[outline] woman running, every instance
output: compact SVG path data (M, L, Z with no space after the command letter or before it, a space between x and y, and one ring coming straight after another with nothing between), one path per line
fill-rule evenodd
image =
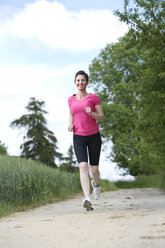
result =
M77 88L77 93L68 98L68 102L70 110L68 131L73 132L73 144L76 157L79 165L80 175L80 180L82 188L85 198L83 201L83 207L89 210L93 210L93 209L90 197L89 168L93 178L91 182L93 189L93 198L97 200L100 196L99 175L99 162L101 147L101 139L98 125L96 121L102 122L104 120L104 116L99 98L97 95L87 92L86 88L88 84L88 74L83 71L78 71L75 76L75 80L74 81Z

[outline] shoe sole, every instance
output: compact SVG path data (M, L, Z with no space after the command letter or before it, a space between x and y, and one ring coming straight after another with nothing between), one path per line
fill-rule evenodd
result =
M91 211L95 209L92 207L86 209L87 211Z
M88 211L94 210L91 204L92 203L87 200L85 200L83 204L83 207L86 208L87 212Z

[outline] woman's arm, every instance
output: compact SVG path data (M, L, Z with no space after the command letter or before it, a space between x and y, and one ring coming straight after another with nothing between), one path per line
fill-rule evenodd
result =
M103 110L102 109L101 105L97 105L95 106L96 110L97 111L93 112L91 111L91 107L86 107L86 112L90 115L97 120L101 122L103 122L104 118Z
M72 132L73 130L73 116L71 112L71 109L69 112L69 122L68 131Z

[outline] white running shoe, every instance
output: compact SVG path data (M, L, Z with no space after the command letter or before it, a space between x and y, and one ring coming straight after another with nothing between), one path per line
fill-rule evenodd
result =
M92 195L93 193L93 198L96 200L98 200L100 196L100 186L96 186L98 187L94 186L94 179L93 181L92 179L91 184L93 188L93 192Z
M88 211L93 210L92 204L90 200L90 198L85 198L83 201L83 207Z

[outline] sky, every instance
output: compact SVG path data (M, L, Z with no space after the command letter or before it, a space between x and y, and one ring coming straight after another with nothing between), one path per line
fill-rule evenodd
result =
M0 140L7 146L9 155L14 155L16 156L20 154L20 146L23 141L23 136L26 130L12 129L9 123L27 113L25 108L28 104L30 98L34 97L45 102L45 110L49 112L45 117L47 120L47 125L57 138L58 142L59 151L66 154L70 145L72 144L72 133L67 132L69 111L68 110L68 97L76 93L76 88L74 84L74 75L79 70L85 70L88 74L88 69L93 60L107 44L114 43L128 31L126 24L119 22L118 18L113 14L116 9L123 10L124 0L61 0L57 1L49 0L0 0ZM101 178L105 179L114 180L122 178L119 171L115 169L115 164L107 160L106 156L111 148L107 147L106 151L101 154L100 172ZM89 86L87 91L93 93L93 89Z

